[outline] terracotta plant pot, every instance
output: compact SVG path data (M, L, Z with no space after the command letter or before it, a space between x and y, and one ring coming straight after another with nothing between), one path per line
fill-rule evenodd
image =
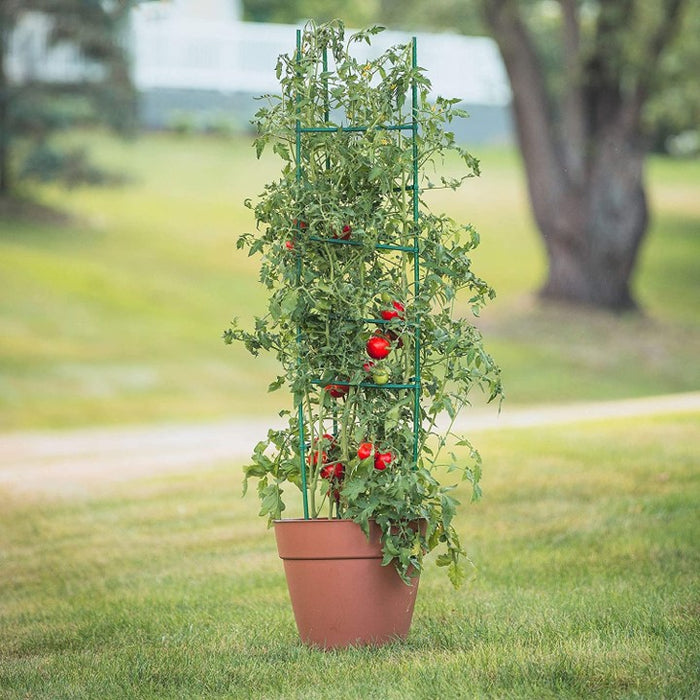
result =
M378 645L406 637L410 627L418 585L417 576L409 586L401 580L393 565L381 566L381 530L372 522L369 541L357 524L349 520L305 519L275 520L275 531L279 555L283 559L289 592L299 635L305 644L326 649L360 645Z

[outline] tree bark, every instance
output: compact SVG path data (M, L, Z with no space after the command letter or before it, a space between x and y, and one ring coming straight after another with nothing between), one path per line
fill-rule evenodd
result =
M562 52L567 86L556 105L548 95L533 39L521 15L521 4L515 0L482 0L482 13L499 47L511 84L517 138L524 163L531 207L546 248L550 268L540 295L546 298L619 310L636 307L629 285L649 220L643 173L645 150L642 135L641 110L649 91L649 74L663 47L668 43L684 1L664 0L664 21L647 39L645 50L646 70L638 76L634 90L625 84L622 34L635 4L632 0L601 3L593 50L583 61L577 4L571 0L560 0L562 16Z
M613 128L605 137L601 137L596 155L589 160L587 180L581 189L569 187L558 211L549 212L542 225L542 232L549 259L548 277L540 293L545 298L584 304L616 310L636 308L630 287L631 278L648 223L648 211L643 179L644 150L629 143L626 135Z

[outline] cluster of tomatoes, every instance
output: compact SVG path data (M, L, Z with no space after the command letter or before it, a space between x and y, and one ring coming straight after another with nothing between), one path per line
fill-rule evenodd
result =
M345 475L345 465L337 459L338 447L335 436L327 433L315 442L315 449L308 455L307 460L308 464L320 468L319 475L324 479L330 481L334 496L338 501L339 495L338 489ZM374 468L379 471L385 470L394 460L394 454L389 451L379 451L372 442L362 442L357 449L357 456L362 461L373 458Z
M390 465L394 458L393 454L389 451L383 452L377 450L373 444L369 442L364 442L359 445L357 452L358 458L361 460L366 460L373 456L374 456L374 468L380 471L385 470Z
M314 451L309 454L307 460L310 465L321 466L320 474L323 479L335 479L339 480L343 477L345 468L343 464L337 460L332 460L333 454L337 447L335 436L326 433L320 439L316 441Z
M388 357L394 346L401 347L403 342L398 334L392 330L377 330L373 336L368 339L366 346L366 353L374 360L382 360ZM391 299L390 295L384 293L381 298L385 304L391 303L391 307L382 309L380 313L382 319L387 322L397 319L404 320L405 307L401 302ZM373 382L380 385L386 384L389 380L390 376L387 369L369 362L363 365L364 370L371 374Z
M320 466L320 477L329 481L328 495L332 494L337 503L340 498L340 486L345 474L345 465L335 458L333 453L337 451L337 445L335 437L329 434L324 434L315 444L316 449L308 455L307 460L310 465L316 466Z

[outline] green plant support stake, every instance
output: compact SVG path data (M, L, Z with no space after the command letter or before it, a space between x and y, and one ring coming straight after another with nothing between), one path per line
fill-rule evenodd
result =
M419 245L418 227L419 205L418 178L418 146L417 142L418 130L418 119L417 86L415 78L415 72L417 68L417 40L415 35L412 39L412 70L414 74L411 81L412 103L412 195L414 231L414 249L413 253L414 273L414 297L418 297L420 289ZM414 395L414 435L413 458L414 463L417 469L418 460L420 411L421 371L420 362L420 320L418 316L414 330L414 380L415 384Z
M300 449L302 493L304 519L309 519L309 511L307 487L306 458L303 407L303 396L296 395L295 399L297 403ZM296 179L298 183L301 179L301 126L299 117L299 109L297 105L297 117L295 125L295 146ZM301 29L296 30L296 60L298 64L301 59ZM301 256L297 256L297 281L301 280ZM297 328L297 345L301 346L301 328ZM296 230L300 231L300 223L297 219ZM297 93L296 100L298 106L300 97ZM296 363L300 364L300 353Z

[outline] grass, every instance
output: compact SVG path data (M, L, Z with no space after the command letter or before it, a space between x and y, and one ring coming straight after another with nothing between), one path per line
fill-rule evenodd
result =
M0 210L0 278L3 284L0 313L0 430L168 420L196 420L254 413L265 415L286 406L286 396L264 394L277 369L270 357L251 358L242 348L224 347L219 336L233 315L247 323L264 308L263 290L257 282L257 263L235 249L236 236L254 225L243 199L256 196L277 173L274 156L257 162L248 141L150 135L126 144L91 134L81 134L98 158L127 172L132 182L120 188L60 190L47 186L36 192L44 204L58 208L71 218L27 217ZM433 193L433 205L477 226L484 241L475 256L475 266L500 293L481 320L491 351L503 367L509 404L623 397L698 389L700 373L696 359L700 351L700 297L698 293L700 202L697 197L700 169L697 162L652 159L649 176L654 219L634 283L647 315L622 317L536 305L532 298L545 270L541 247L528 211L520 166L512 150L485 149L481 153L483 177L467 183L461 194Z
M482 434L475 437L487 464L484 501L466 509L458 524L477 567L470 582L454 593L442 572L430 566L423 575L409 640L382 648L323 653L303 647L298 641L273 538L258 518L255 496L240 501L238 471L218 466L177 477L145 479L77 499L22 498L0 493L1 564L0 591L0 698L7 698L317 698L694 698L700 694L700 603L697 501L700 496L698 414Z
M124 160L137 183L117 190L78 190L68 194L48 189L43 193L48 203L67 207L77 220L65 228L18 223L3 228L0 269L6 287L0 307L3 333L2 369L5 427L74 425L85 423L110 423L255 412L260 403L247 398L266 386L273 371L272 360L256 362L225 348L219 336L233 314L262 310L261 291L250 263L234 253L235 235L251 224L242 203L245 179L256 164L241 157L240 144L214 141L182 142L154 137L131 145L100 141L105 160Z

